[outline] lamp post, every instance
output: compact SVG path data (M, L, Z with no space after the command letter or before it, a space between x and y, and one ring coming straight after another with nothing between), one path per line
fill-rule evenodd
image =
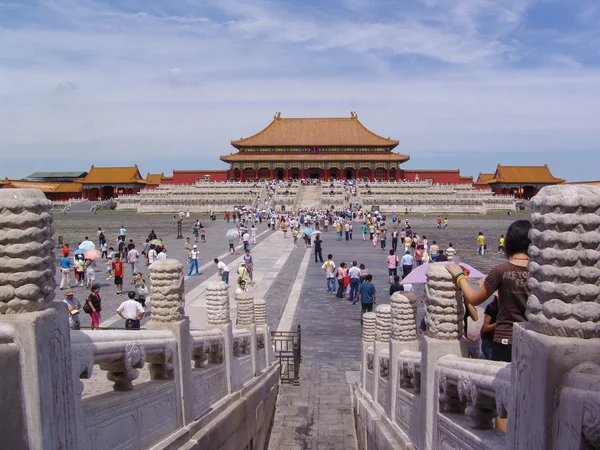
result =
M177 239L183 239L182 230L182 220L181 218L177 220Z

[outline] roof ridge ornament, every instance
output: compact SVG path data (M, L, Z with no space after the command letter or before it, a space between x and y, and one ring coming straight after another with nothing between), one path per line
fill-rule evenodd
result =
M274 119L280 119L281 117L281 112L276 112L274 115Z
M358 119L358 115L355 111L351 111L350 114L351 118L354 119Z

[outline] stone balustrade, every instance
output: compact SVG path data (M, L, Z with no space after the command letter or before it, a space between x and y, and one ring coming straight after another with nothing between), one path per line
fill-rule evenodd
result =
M533 206L528 287L530 291L527 310L528 322L516 323L513 330L512 363L490 361L467 358L467 347L463 329L464 301L444 266L435 264L428 267L425 304L426 333L416 338L416 309L409 293L394 293L391 304L391 322L387 308L363 315L361 382L353 386L359 449L419 448L424 450L445 449L583 449L600 448L600 295L600 272L598 264L600 245L600 187L576 186L547 186L531 201ZM508 418L506 434L494 426L495 418Z
M248 299L244 323L236 327L231 323L228 287L222 282L209 286L207 293L208 327L203 330L191 330L184 303L184 277L181 263L174 260L157 261L149 268L152 287L152 315L145 330L69 330L66 304L54 301L52 221L49 202L40 191L4 189L0 192L0 253L7 276L0 277L0 366L2 370L0 413L6 422L0 437L0 449L63 449L84 450L161 448L264 448L274 411L279 379L279 368L274 356L267 324L264 300Z

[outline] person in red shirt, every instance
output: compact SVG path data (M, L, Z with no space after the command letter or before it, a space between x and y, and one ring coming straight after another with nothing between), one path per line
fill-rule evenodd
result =
M117 294L121 294L123 287L123 279L124 267L119 254L115 254L115 260L112 265L114 280L117 290Z
M63 248L62 249L62 254L64 257L68 257L70 253L70 250L68 244L65 244Z

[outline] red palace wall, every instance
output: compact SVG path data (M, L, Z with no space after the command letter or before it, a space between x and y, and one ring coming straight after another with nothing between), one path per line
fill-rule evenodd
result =
M206 175L210 176L210 181L215 181L219 182L224 181L228 181L229 178L227 170L199 170L181 171L173 170L173 176L162 180L162 184L194 184L200 179L204 179Z

